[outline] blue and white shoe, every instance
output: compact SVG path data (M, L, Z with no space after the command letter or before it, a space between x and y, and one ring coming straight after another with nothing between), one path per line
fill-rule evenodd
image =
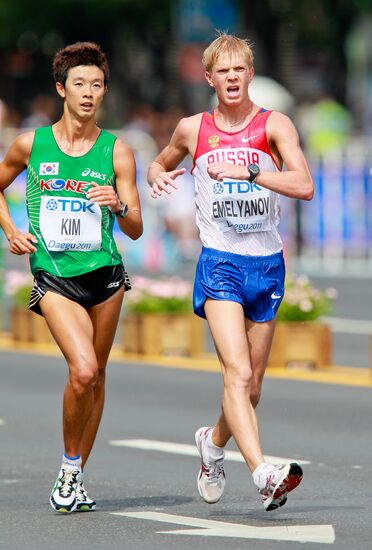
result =
M85 488L82 480L77 482L76 491L76 500L77 504L74 512L83 512L94 511L96 508L96 502L89 497Z
M50 504L54 510L60 513L71 513L76 509L77 505L76 490L79 478L81 474L81 468L65 463L63 463L50 496Z

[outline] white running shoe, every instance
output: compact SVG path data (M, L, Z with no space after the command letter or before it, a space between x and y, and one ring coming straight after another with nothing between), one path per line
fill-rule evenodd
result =
M273 466L267 469L267 473L265 483L265 487L259 491L266 511L274 510L284 505L287 499L287 494L296 488L301 482L303 475L302 468L296 463L290 463L282 466Z
M223 493L225 486L224 459L224 451L221 459L216 460L208 455L208 449L206 445L206 438L212 427L202 427L195 433L195 439L197 447L201 460L201 467L197 479L198 492L205 502L210 503L215 503L219 501Z
M74 511L76 512L80 511L81 512L94 511L96 508L96 502L89 497L83 484L83 480L79 480L77 484L76 489L76 507Z
M76 494L76 489L79 477L81 474L81 469L71 465L63 463L50 496L50 504L55 511L62 513L70 513L74 511L77 505Z

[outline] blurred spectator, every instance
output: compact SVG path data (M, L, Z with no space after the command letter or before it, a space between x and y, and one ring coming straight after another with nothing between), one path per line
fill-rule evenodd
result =
M151 135L153 134L157 125L158 119L158 115L150 105L146 104L140 104L135 106L131 112L128 122L124 125L123 129L124 131L139 130L149 133Z
M177 105L172 105L162 112L158 114L158 118L157 123L154 127L153 136L158 146L159 150L161 150L168 144L173 133L180 119L187 116L183 109Z
M178 189L165 197L159 197L158 201L161 206L161 215L168 238L173 240L178 252L180 261L194 261L200 251L201 245L195 219L196 215L196 211L194 197L194 181L190 172L191 166L189 158L181 164L187 168L187 172L179 176L177 180Z
M309 151L316 155L325 155L342 150L345 146L349 137L352 127L352 117L347 109L329 94L323 93L319 99L314 103L303 106L299 109L298 116L298 123L300 131Z
M41 126L46 126L50 124L54 121L56 105L55 106L55 101L51 96L44 94L40 94L35 97L31 103L30 110L30 114L22 121L21 126L23 129L40 127Z

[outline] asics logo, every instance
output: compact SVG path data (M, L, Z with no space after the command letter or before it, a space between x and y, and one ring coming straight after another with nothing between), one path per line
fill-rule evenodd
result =
M94 178L100 179L101 180L105 180L106 178L106 174L103 174L96 171L94 171L90 168L86 168L82 173L81 175L83 176L87 176L89 175Z
M276 292L274 292L271 294L271 298L274 299L278 299L282 298L282 295L276 294Z
M249 141L258 137L258 135L254 135L256 136L246 137L248 138L242 137L242 142L245 143Z
M116 282L112 282L108 284L110 285L107 285L108 290L110 288L115 288L119 287L120 283L120 281Z

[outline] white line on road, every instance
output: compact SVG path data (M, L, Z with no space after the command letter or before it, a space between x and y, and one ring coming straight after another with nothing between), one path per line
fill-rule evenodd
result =
M349 319L345 318L331 317L323 317L322 319L329 324L333 332L346 333L350 334L365 335L372 335L372 321L368 320Z
M0 419L0 426L4 426L5 424L5 420L1 418Z
M174 454L178 454L188 456L199 456L196 446L192 445L145 439L129 439L125 440L112 440L108 443L113 446L127 447L150 451L157 451ZM291 458L278 457L265 455L265 461L274 464L285 464L289 462L296 462L302 465L310 464L310 462L305 460L299 460ZM237 462L245 462L240 452L227 450L225 453L225 460Z
M250 539L277 540L306 543L309 542L327 544L333 544L335 540L335 533L332 525L306 525L274 526L265 525L261 527L230 523L168 514L156 512L148 512L117 512L111 513L114 515L180 525L185 525L191 527L196 527L199 529L192 529L169 531L158 531L159 534L188 535L230 537Z

